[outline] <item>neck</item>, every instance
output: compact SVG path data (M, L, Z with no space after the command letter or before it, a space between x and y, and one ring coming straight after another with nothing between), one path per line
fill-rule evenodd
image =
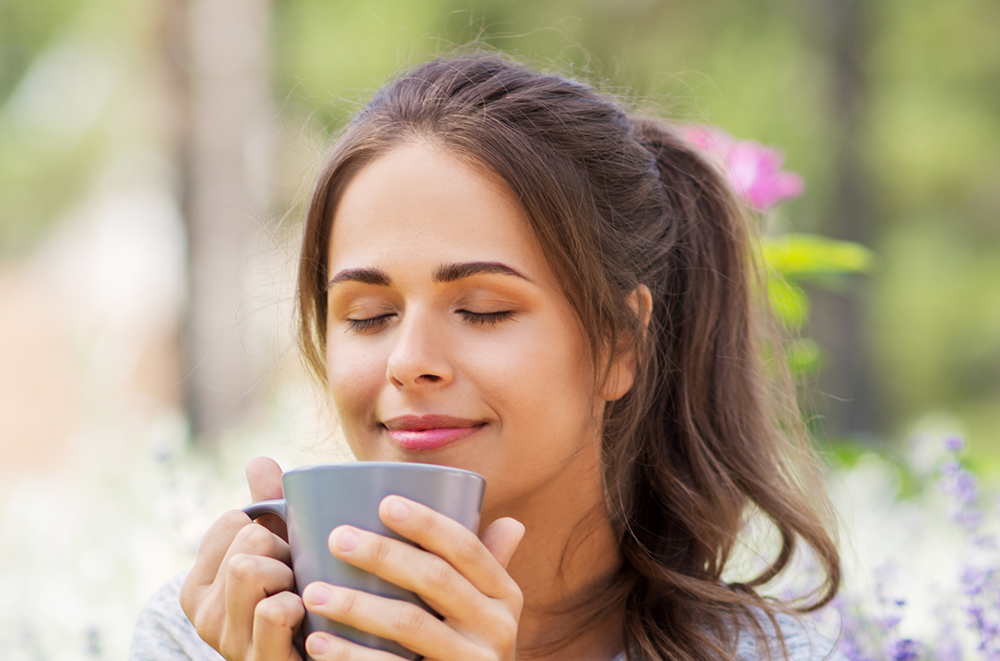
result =
M610 661L623 649L621 612L603 617L580 630L581 618L591 609L580 603L592 588L610 577L618 569L620 558L616 539L604 502L600 479L582 479L576 471L566 471L566 479L557 479L545 484L544 493L535 493L490 514L490 520L509 515L525 524L525 535L508 567L508 572L521 588L524 601L518 632L517 659L540 661ZM575 518L565 516L566 512L575 512Z

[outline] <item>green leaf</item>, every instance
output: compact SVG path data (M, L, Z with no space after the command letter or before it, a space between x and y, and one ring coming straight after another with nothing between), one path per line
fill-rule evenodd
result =
M799 379L815 375L819 370L822 358L822 351L815 341L808 339L801 339L786 347L786 359L790 373L794 378Z
M799 287L778 276L769 278L767 282L768 299L775 316L784 327L790 330L796 330L802 327L809 315L809 301L805 293Z
M766 262L770 268L783 276L797 275L840 274L866 272L870 270L874 261L874 256L871 250L857 243L835 240L817 235L789 233L778 236L765 238L763 242L763 251Z

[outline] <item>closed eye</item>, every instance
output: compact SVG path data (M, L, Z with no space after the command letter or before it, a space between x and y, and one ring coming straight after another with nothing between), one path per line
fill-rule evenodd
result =
M495 326L499 323L511 319L514 315L514 311L505 311L485 313L478 313L465 310L456 311L468 322L480 325L484 325Z
M379 329L385 326L391 318L395 316L394 312L363 319L346 319L350 331L356 333L362 333Z

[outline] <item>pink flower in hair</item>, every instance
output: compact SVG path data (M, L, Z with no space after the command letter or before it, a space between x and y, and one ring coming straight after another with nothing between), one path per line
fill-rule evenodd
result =
M714 156L722 167L732 187L743 200L758 210L765 211L782 201L800 196L804 189L804 181L797 173L780 170L784 159L779 151L762 145L754 141L738 141L719 129L714 127L692 126L686 129L686 137L694 146L711 157Z
M688 141L712 160L716 160L721 167L727 168L726 158L729 152L736 143L735 139L717 127L697 125L690 125L685 128L685 136Z

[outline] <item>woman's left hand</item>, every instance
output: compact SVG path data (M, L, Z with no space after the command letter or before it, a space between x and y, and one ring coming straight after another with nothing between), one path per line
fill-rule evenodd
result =
M379 516L387 527L422 548L350 526L340 526L332 531L328 540L331 553L338 558L415 593L442 616L442 620L411 603L318 582L308 585L303 594L304 604L309 611L396 642L431 661L514 661L517 631L523 601L520 588L505 570L523 535L524 526L510 517L496 520L483 532L482 540L459 523L427 507L398 496L388 496L380 503ZM314 632L306 641L307 652L317 660L398 661L398 656L364 647L326 633Z

